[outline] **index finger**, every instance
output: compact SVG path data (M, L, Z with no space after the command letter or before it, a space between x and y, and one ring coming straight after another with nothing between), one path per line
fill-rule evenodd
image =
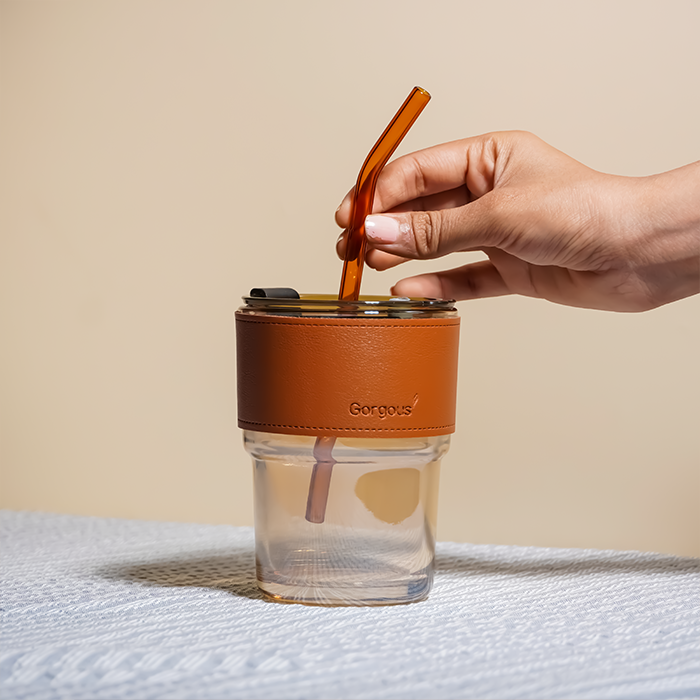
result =
M497 151L497 140L492 133L438 145L403 156L388 164L379 175L372 213L386 212L413 200L451 190L466 185L468 190L476 198L493 189L494 175ZM336 213L336 223L345 228L349 223L353 189L344 198Z

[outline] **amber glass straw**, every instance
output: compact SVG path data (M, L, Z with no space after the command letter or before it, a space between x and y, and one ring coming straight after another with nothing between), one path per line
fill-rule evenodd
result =
M430 93L419 87L415 87L412 91L369 153L360 171L354 191L350 222L346 243L346 250L339 294L340 300L358 300L366 250L365 217L372 213L372 209L378 176L385 165L431 98Z
M430 93L417 86L411 92L369 153L359 173L354 193L339 295L339 300L358 300L366 250L365 217L371 214L378 176L430 99ZM336 437L317 437L313 451L315 462L310 481L305 520L314 523L324 523L332 471L335 462L332 453Z

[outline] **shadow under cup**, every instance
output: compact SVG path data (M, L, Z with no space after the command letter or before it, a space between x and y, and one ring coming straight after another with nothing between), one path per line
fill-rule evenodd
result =
M238 424L244 431L244 444L254 462L256 563L258 585L272 600L324 605L382 605L419 601L428 595L432 583L440 460L449 448L449 436L454 430L459 320L452 301L367 298L349 302L321 296L303 296L299 299L245 298L245 305L236 312L238 380Z

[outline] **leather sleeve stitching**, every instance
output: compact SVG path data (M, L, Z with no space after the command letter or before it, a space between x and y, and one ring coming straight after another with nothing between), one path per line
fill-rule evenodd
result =
M344 428L329 426L310 426L266 423L244 420L240 421L239 428L245 425L252 425L268 427L294 429L312 430L315 431L324 430L342 432L397 432L401 431L414 432L443 429L454 428L455 424L450 424L419 428L414 427L394 428L381 427L379 428Z

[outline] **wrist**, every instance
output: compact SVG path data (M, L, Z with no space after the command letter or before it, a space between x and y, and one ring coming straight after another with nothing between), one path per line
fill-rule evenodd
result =
M700 161L671 171L640 179L638 213L640 217L637 244L638 248L636 257L640 266L640 271L648 288L653 306L659 306L700 292Z

